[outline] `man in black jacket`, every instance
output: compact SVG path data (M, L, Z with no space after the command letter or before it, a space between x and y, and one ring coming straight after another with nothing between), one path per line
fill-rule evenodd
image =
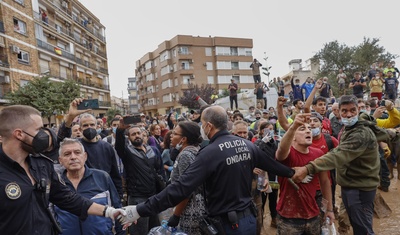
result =
M126 174L128 198L128 205L136 205L145 201L150 197L156 194L157 187L156 184L158 175L163 176L163 166L160 154L154 147L154 149L143 142L142 131L140 127L136 126L130 127L124 124L123 119L122 118L116 132L116 137L115 148L118 155L122 160ZM149 230L154 227L160 225L157 214L147 217L143 217L139 219L130 232L131 235L144 235L148 234ZM127 129L128 139L125 138L125 132Z
M208 215L218 222L220 229L224 230L226 234L256 234L256 225L255 212L253 208L251 193L251 185L253 174L253 169L256 167L286 177L290 177L294 174L294 170L282 165L268 156L253 144L249 141L230 134L227 130L227 115L225 110L219 106L211 106L203 111L201 120L202 122L201 131L203 139L210 139L210 144L199 151L197 158L179 179L179 180L171 184L164 190L155 196L151 197L147 201L136 206L131 206L125 207L128 215L122 218L122 222L127 225L135 221L141 216L146 216L153 215L177 204L187 197L200 185L204 184L207 201L206 207L208 211Z

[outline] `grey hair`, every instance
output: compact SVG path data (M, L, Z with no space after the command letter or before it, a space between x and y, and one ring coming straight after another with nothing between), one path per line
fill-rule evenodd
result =
M82 152L85 152L84 146L82 144L79 139L66 138L60 143L59 152L59 156L62 156L62 150L63 146L72 144L77 143L80 145Z

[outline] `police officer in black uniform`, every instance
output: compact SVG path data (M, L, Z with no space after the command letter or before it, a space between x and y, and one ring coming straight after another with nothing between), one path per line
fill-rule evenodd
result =
M294 174L294 170L284 166L267 155L249 141L230 134L227 130L227 124L228 120L226 112L221 106L211 106L203 111L201 121L202 121L201 132L204 139L210 139L210 144L201 150L193 163L178 180L170 185L164 190L143 203L133 206L124 207L127 211L127 216L120 221L127 226L136 220L141 216L148 216L157 213L175 205L189 197L193 190L204 183L206 194L206 205L209 216L219 223L220 234L256 234L256 227L255 212L253 208L251 193L251 184L253 176L253 169L256 167L281 176L290 177Z
M43 155L39 154L49 148L51 144L49 136L44 130L40 112L29 106L15 105L7 107L0 112L0 134L2 137L2 143L0 151L0 234L38 234L45 235L56 234L57 225L48 208L49 202L53 203L65 210L78 216L82 219L86 218L88 214L97 215L102 215L111 218L113 218L119 214L126 214L123 210L105 206L94 203L70 191L60 179L53 169L53 161Z

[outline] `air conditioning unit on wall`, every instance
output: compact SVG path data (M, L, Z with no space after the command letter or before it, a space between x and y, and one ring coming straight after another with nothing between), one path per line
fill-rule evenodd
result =
M18 46L12 45L11 48L11 52L15 54L21 53L20 52L20 50Z

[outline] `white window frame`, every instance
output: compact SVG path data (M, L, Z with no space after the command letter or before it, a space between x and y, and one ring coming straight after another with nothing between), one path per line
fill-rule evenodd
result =
M18 54L17 59L18 57L18 62L20 62L20 63L29 65L30 63L30 57L28 52L21 50L20 51Z
M14 30L14 31L19 33L25 35L27 34L27 30L26 23L23 21L16 18L13 18ZM15 27L15 26L17 22L18 28Z

